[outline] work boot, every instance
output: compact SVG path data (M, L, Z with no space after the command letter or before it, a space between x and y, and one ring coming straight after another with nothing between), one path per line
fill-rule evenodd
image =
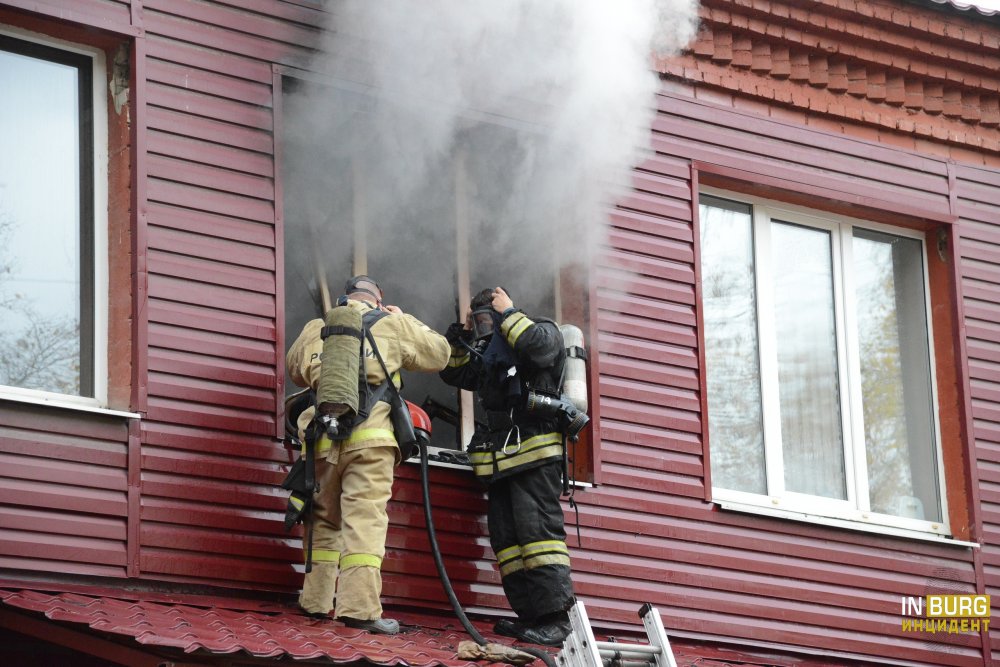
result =
M363 630L373 634L394 635L398 633L400 628L398 621L393 619L383 618L371 620L363 620L346 617L341 617L340 620L348 627Z
M503 618L496 622L493 628L494 632L497 634L509 637L518 637L520 632L524 630L526 626L522 621L515 619Z
M515 637L524 642L549 646L560 646L568 635L570 634L571 628L568 621L553 621L553 622L538 624L530 626L523 626L522 630Z
M325 612L310 611L300 605L298 607L301 613L311 618L316 620L320 620L329 619L329 614Z

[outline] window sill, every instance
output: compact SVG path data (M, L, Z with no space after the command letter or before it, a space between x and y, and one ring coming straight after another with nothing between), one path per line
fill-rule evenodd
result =
M980 547L979 543L954 539L943 535L878 524L872 524L849 520L765 507L739 502L716 500L715 504L722 510L784 519L813 524L903 538L919 540L945 545L968 548Z
M429 458L428 463L428 467L447 468L467 472L472 475L471 466L467 465L431 459ZM456 452L457 450L432 445L428 447L428 453L429 457L438 455L442 452ZM587 488L592 488L594 485L588 482L574 481L571 486L582 489ZM420 466L420 459L419 455L415 455L403 462Z
M140 419L141 415L137 413L109 409L101 407L92 399L88 399L24 390L19 390L8 387L0 388L0 400L10 401L102 415L107 416Z

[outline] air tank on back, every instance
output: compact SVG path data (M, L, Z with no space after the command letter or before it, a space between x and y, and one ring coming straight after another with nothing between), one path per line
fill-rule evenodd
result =
M577 326L570 324L561 324L559 328L564 340L564 344L567 352L562 390L563 395L572 402L575 407L582 412L586 412L588 407L586 363L586 353L582 331Z

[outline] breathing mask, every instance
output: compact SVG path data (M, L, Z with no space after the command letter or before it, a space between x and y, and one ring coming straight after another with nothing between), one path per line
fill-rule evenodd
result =
M472 311L473 338L477 342L487 339L494 333L495 327L495 318L496 314L491 306L487 306Z

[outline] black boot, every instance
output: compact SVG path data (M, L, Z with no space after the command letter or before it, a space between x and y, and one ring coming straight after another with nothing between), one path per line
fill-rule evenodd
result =
M362 630L373 634L390 635L394 635L398 633L400 629L399 623L395 619L383 618L371 620L364 620L347 617L341 617L337 620L341 621L348 627Z
M524 627L522 631L516 635L518 639L525 642L549 646L560 646L569 634L571 630L569 622L559 620Z
M520 632L524 630L526 626L521 620L517 619L503 618L496 622L493 627L494 633L505 636L517 638Z

